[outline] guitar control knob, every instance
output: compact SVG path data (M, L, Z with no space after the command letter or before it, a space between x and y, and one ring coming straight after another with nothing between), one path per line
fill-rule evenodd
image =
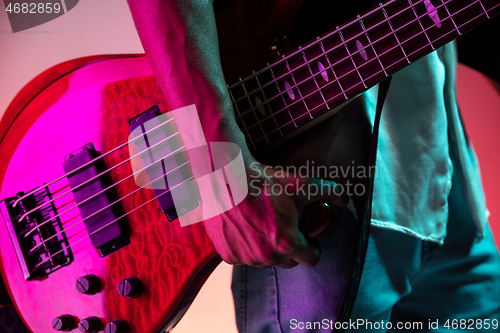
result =
M117 319L106 324L105 331L107 333L124 333L128 332L129 328L128 324L124 321L120 319Z
M78 279L76 283L76 288L78 292L84 294L89 295L93 295L98 292L101 288L101 282L98 277L92 274L88 275L86 275Z
M89 333L95 333L101 330L102 328L101 321L96 317L90 317L83 319L79 322L78 327L79 328L80 332Z
M57 317L52 320L52 325L53 329L57 331L66 332L70 331L74 329L76 323L73 317L69 315L64 315Z
M138 279L134 277L129 277L119 282L117 289L119 294L125 297L130 298L134 298L139 296L142 291L143 287L142 282Z

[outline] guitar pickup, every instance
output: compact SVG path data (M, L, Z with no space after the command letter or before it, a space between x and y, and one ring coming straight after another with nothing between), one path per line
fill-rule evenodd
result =
M172 221L185 214L199 207L199 191L195 182L187 182L193 176L189 162L189 158L180 135L174 121L161 124L162 114L158 106L154 106L141 114L130 120L130 132L137 150L150 182L149 187L153 189L157 200L161 209L165 214L168 220ZM175 187L175 205L171 191Z
M60 220L57 216L57 212L52 200L48 187L43 186L29 192L27 197L24 192L18 192L17 196L8 198L0 202L0 211L3 217L25 280L31 280L44 277L63 266L70 264L74 259L66 236ZM18 204L14 205L17 200Z
M113 195L110 189L104 190L111 185L111 179L107 173L102 174L106 169L105 162L101 159L94 160L102 154L96 151L92 143L88 143L83 147L65 157L63 164L63 169L68 175L67 177L93 247L98 250L102 257L110 254L130 243L130 239L124 225L124 218L120 218L123 214L120 206L112 201Z

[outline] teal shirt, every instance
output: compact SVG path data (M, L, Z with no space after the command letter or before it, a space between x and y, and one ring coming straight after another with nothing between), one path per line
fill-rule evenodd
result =
M397 230L423 239L442 243L445 237L448 214L447 198L452 186L452 177L454 170L463 185L464 194L481 237L487 218L487 213L477 160L472 148L467 144L459 115L455 93L455 79L456 59L453 44L449 44L417 61L394 75L384 107L380 127L380 135L372 213L372 225ZM365 93L364 103L370 119L373 124L378 89L376 87Z
M445 237L448 218L448 195L452 186L453 173L460 179L465 197L481 238L487 219L487 213L478 164L472 148L466 141L456 102L455 89L456 58L453 44L449 44L410 65L394 75L384 107L381 119L372 215L372 226L393 229L426 240L442 243ZM338 113L285 147L276 155L277 165L308 166L310 177L325 178L313 172L320 166L344 168L366 166L370 137L377 100L378 86L375 86L346 106Z

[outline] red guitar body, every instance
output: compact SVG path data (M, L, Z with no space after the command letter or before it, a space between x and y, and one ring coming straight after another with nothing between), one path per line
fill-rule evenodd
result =
M127 216L131 241L129 245L103 259L92 246L83 222L67 228L81 220L77 209L61 215L61 220L73 252L74 262L50 274L45 279L25 281L4 222L0 224L0 234L2 273L12 297L27 326L35 332L45 333L54 332L51 319L67 314L78 320L92 316L102 319L102 328L108 322L119 318L125 320L131 327L130 332L159 332L170 323L170 328L178 319L176 314L182 314L194 297L204 281L220 261L201 222L182 228L177 221L169 222L156 203L152 202ZM25 191L63 175L62 163L64 156L91 141L98 151L105 152L128 140L128 120L154 105L166 111L168 107L144 56L112 57L96 57L77 60L60 65L41 75L27 86L11 105L2 122L1 198L11 197L21 190ZM142 281L145 289L138 298L130 299L120 296L117 291L118 282L128 277L136 277ZM99 276L104 289L94 295L79 294L75 286L77 279L88 274ZM145 189L123 201L123 208L127 211L154 197L153 191ZM126 147L108 157L105 165L112 166L129 157ZM115 186L119 196L125 195L137 188L133 178ZM130 164L126 163L110 175L115 182L133 173ZM75 202L71 193L62 201L56 200L56 207L73 206ZM59 188L51 188L53 194Z
M74 256L74 261L44 278L29 281L25 280L5 224L0 222L0 254L2 275L12 298L27 327L35 333L53 333L52 320L60 315L71 315L76 322L87 317L98 317L102 327L112 320L121 319L128 323L131 333L155 333L173 328L194 298L206 279L221 260L206 233L202 222L181 228L177 220L170 223L154 201L126 216L131 243L104 258L93 248L83 222L68 228L82 219L77 208L60 216ZM129 132L128 121L156 104L165 113L169 108L144 55L118 55L81 58L58 65L38 76L19 93L6 111L0 124L0 167L1 199L15 196L20 191L26 192L65 174L62 165L65 156L89 142L93 143L97 151L104 153L128 140ZM303 1L262 0L258 1L234 1L218 19L219 28L227 34L220 36L220 42L229 46L223 58L232 57L235 61L226 61L224 68L230 79L239 65L245 72L263 61L260 52L248 52L248 45L256 45L266 38L263 27L279 27L281 17L291 14L290 9ZM145 287L139 297L131 299L120 296L117 291L118 282L129 277L139 278ZM101 281L102 289L94 295L80 294L76 288L77 279L88 274L95 274ZM122 201L123 210L128 211L155 197L152 190L144 189ZM105 158L106 166L112 166L128 158L130 153L126 147ZM119 197L123 196L138 188L133 178L114 186ZM260 21L236 22L233 13L252 9ZM133 173L129 162L111 172L112 181L117 181ZM55 201L56 207L70 207L76 204L73 195L69 194ZM49 187L53 196L70 190L65 180ZM239 38L232 39L239 30Z
M178 221L169 222L155 201L135 209L155 197L152 190L144 189L124 197L139 188L132 177L114 186L123 210L131 213L126 216L130 244L102 258L93 246L77 208L61 215L60 219L73 254L73 261L43 277L27 281L21 269L16 250L5 223L0 223L0 270L11 297L28 328L35 333L54 333L52 319L65 315L71 316L75 324L71 330L77 332L76 323L85 318L96 317L100 323L100 331L111 321L120 319L128 323L130 333L157 333L172 329L181 317L208 276L221 260L206 233L202 223L181 227ZM65 156L92 141L97 151L105 153L129 140L129 120L155 105L165 113L169 108L144 55L118 55L89 57L70 61L56 66L41 74L26 86L11 103L0 123L0 199L10 198L65 175L62 165ZM227 82L232 83L273 61L279 54L268 56L277 50L290 50L287 37L292 20L304 0L234 0L217 19L222 63ZM48 187L54 197L69 191L64 197L55 200L55 205L60 212L77 204L65 178ZM143 291L137 298L127 298L120 295L117 290L119 281L133 276L143 283ZM99 277L101 288L93 295L80 294L76 288L77 279L89 274ZM104 158L107 167L111 167L129 158L127 146ZM132 173L131 163L125 163L110 172L111 180L116 183Z

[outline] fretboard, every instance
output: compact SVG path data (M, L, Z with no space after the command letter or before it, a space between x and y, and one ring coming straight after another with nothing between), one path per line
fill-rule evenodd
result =
M332 109L372 87L384 79L463 34L483 22L500 13L500 0L394 0L381 3L375 8L361 15L295 50L278 61L228 87L232 98L238 124L244 133L250 148L255 151L259 151L278 142L319 117L325 115Z

